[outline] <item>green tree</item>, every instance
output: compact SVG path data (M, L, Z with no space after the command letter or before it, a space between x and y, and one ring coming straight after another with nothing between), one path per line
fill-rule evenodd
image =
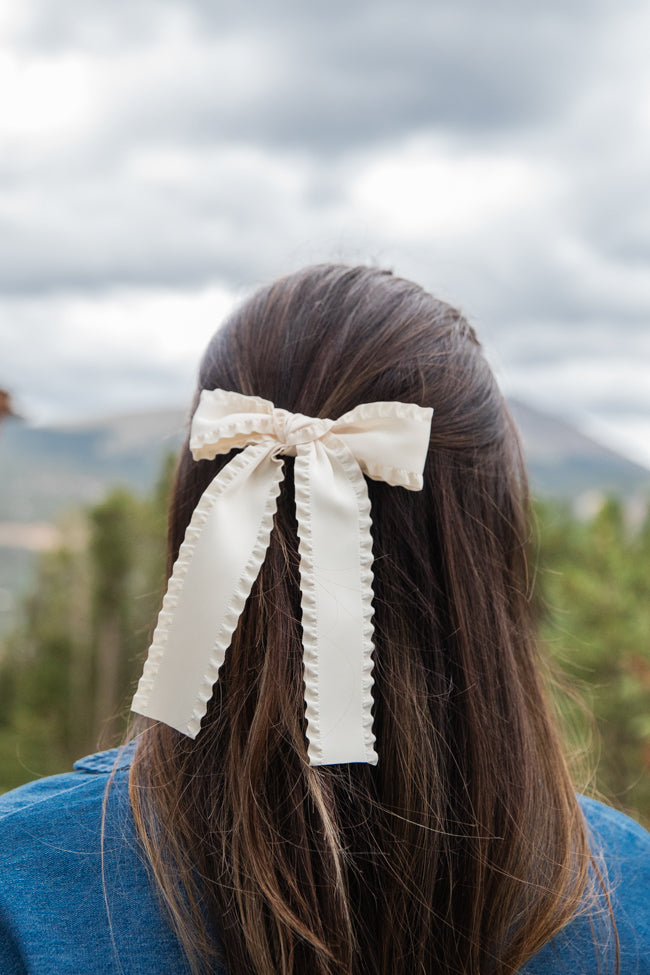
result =
M22 622L6 640L6 650L0 662L0 788L10 788L36 776L66 770L80 754L116 743L123 734L129 702L154 626L164 584L166 503L172 462L168 462L153 496L142 500L123 488L112 491L104 501L68 520L64 529L65 544L58 550L44 554L39 560L33 591L25 601Z
M7 641L7 651L0 661L0 789L12 787L35 776L65 770L82 753L111 745L121 737L128 708L151 636L163 589L166 506L174 461L169 460L151 497L142 499L121 488L87 511L69 517L64 525L65 546L40 558L33 592L25 602L22 623ZM592 741L591 723L570 695L558 689L554 697L574 750L590 748L589 763L593 769L599 753L596 787L612 802L650 824L650 515L638 531L629 531L621 503L611 499L591 521L579 521L564 507L539 503L536 509L539 532L537 587L543 609L542 632L568 685L593 713L597 733Z
M596 786L610 800L650 824L650 606L650 519L636 532L627 527L621 502L610 499L590 522L578 522L563 508L538 506L541 533L540 584L546 608L543 632L563 672L593 713L596 729L594 764L598 757ZM589 722L564 699L562 706L571 719L578 740L589 740Z

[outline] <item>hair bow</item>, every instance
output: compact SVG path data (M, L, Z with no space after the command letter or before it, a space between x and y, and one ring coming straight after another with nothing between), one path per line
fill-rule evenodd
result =
M270 401L221 390L203 390L191 424L190 448L196 461L244 447L211 482L196 507L175 564L132 710L165 723L191 737L196 738L234 630L266 554L284 468L280 455L295 455L294 479L299 541L305 693L309 762L314 765L360 762L377 763L372 724L372 550L370 504L364 475L415 491L421 489L433 409L395 402L377 402L360 405L337 420L313 418L275 408Z

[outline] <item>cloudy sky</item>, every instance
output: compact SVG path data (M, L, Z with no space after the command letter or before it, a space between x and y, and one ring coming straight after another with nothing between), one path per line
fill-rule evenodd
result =
M186 402L201 349L232 303L259 283L307 263L330 259L379 263L417 280L464 310L476 326L506 390L567 419L650 465L650 6L639 0L399 0L331 0L327 5L288 0L257 0L239 5L213 0L25 0L0 6L0 385L12 390L23 413L35 421L48 422Z

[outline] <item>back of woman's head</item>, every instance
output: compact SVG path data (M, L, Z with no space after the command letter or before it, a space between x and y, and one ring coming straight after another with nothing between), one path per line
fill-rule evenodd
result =
M231 973L512 972L549 938L572 914L585 886L587 858L584 832L541 688L526 563L527 492L516 433L506 406L473 332L459 313L415 285L377 269L322 265L301 271L255 293L215 335L200 366L199 389L223 389L263 398L290 412L335 419L363 402L401 401L435 409L422 492L412 492L369 480L374 560L374 726L380 763L313 767L307 761L298 552L291 458L283 459L287 469L266 558L235 632L198 738L194 741L160 724L144 731L132 776L132 797L140 834L177 927L196 964L206 964L218 932ZM195 462L185 446L179 462L170 515L169 571L197 502L229 456Z

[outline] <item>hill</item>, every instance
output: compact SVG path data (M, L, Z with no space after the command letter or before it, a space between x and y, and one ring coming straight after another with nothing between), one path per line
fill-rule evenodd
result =
M7 420L0 431L0 522L11 521L23 522L50 520L70 506L98 501L112 485L123 484L138 492L149 490L154 483L165 455L177 451L184 438L184 414L179 409L121 416L63 426L33 427L21 420Z
M181 410L163 410L51 427L34 427L18 419L7 419L0 430L0 522L53 521L65 508L99 500L112 485L123 484L138 492L149 490L154 483L164 456L177 451L183 440L186 428L185 415ZM563 420L544 414L520 401L511 399L510 405L520 431L534 492L566 499L594 490L626 496L650 488L650 471L591 439Z
M51 427L34 427L17 418L6 418L0 430L0 632L5 631L14 611L17 595L29 583L36 551L52 547L60 538L52 525L68 509L100 500L111 487L122 484L139 493L151 490L166 455L177 452L185 436L186 418L182 410L163 410ZM511 401L511 408L520 429L534 492L543 496L574 499L587 492L611 493L626 497L650 494L650 472L584 435L564 421L544 414L519 401Z
M650 491L650 470L630 460L617 452L585 435L565 420L543 413L518 400L510 399L509 404L520 433L534 493L564 499L574 499L583 493L595 491L627 497L637 493Z

